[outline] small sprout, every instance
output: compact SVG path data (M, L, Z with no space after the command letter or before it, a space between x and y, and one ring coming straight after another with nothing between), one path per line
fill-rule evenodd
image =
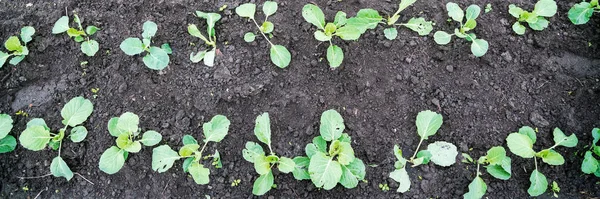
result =
M390 16L386 19L387 21L387 25L391 27L384 30L384 36L389 40L393 40L397 38L398 32L395 26L403 26L412 30L416 32L422 36L428 35L433 29L433 21L426 21L423 17L416 18L412 18L406 23L396 23L400 17L400 12L401 12L416 2L416 0L401 0L399 4L399 8L394 15Z
M219 9L220 12L224 11L228 6L229 5L224 4L226 5L221 6Z
M277 189L277 184L274 184L270 187L273 189Z
M88 61L82 61L84 62L80 62L80 66L83 67L87 65L88 63Z
M496 146L488 150L486 155L479 158L476 163L477 165L476 177L468 186L469 191L463 195L463 198L483 198L487 190L487 186L481 175L480 170L479 172L480 165L488 165L484 166L489 174L498 179L504 180L508 180L511 176L512 173L511 168L511 161L510 157L506 156L506 150L500 146Z
M487 13L491 12L493 9L492 10L492 5L489 3L488 3L485 8L484 12Z
M383 184L379 184L379 188L384 192L385 192L389 191L389 187L387 183Z
M473 160L469 154L463 153L462 152L463 160L460 162L467 163L473 163Z
M231 184L232 187L238 186L240 184L241 180L242 179L237 179L233 180L233 182Z
M35 33L35 29L30 26L26 26L22 28L19 36L12 36L7 39L4 44L5 48L6 48L7 52L0 51L0 67L1 69L6 61L10 56L14 56L8 63L14 66L21 62L29 53L27 45L33 38L32 37Z
M86 55L90 57L95 55L99 49L99 43L96 41L90 38L93 35L100 29L95 26L88 26L84 29L82 25L83 20L76 14L74 12L73 17L73 21L77 24L76 28L70 27L70 22L68 16L63 16L56 21L54 25L52 30L52 34L60 34L66 32L68 36L73 38L74 42L81 43L81 51Z
M28 186L24 186L23 188L22 186L22 190L25 192L29 191L29 190Z
M582 161L581 167L581 171L586 174L593 174L597 176L598 177L600 177L600 161L596 157L600 156L600 146L597 145L600 139L600 129L598 128L594 128L591 133L593 138L593 142L592 142L591 146L587 147L589 146L583 147L588 149L585 153L583 163Z
M188 32L191 36L196 37L200 39L208 46L213 49L201 51L195 54L194 53L190 54L190 59L193 63L197 63L203 60L206 66L214 66L215 59L216 55L217 47L216 41L217 39L215 27L216 23L221 19L221 15L216 13L207 13L199 11L196 11L196 16L202 19L205 19L207 24L207 33L206 37L204 36L195 24L188 25Z
M535 5L533 12L529 12L512 4L509 5L508 13L519 20L513 24L512 28L515 33L519 35L524 35L526 30L525 26L520 23L525 21L533 30L540 31L548 27L549 21L546 19L555 15L557 11L557 3L553 0L539 0Z
M20 116L29 117L28 113L22 110L18 110L15 114L18 116Z
M98 88L92 88L90 89L93 94L97 94L98 93L100 89Z
M147 52L143 59L144 64L149 68L153 70L161 70L167 67L170 61L169 54L171 54L171 50L168 44L164 44L160 47L151 46L152 41L152 37L154 37L158 29L157 24L151 21L146 21L143 25L142 41L141 39L131 37L124 40L119 46L122 51L127 55L132 56Z
M465 12L461 9L459 5L455 3L450 2L446 4L446 8L450 17L455 21L460 23L460 28L456 28L453 34L448 33L443 31L437 31L434 35L434 39L437 44L444 45L448 44L451 40L453 35L466 40L472 42L471 47L471 53L477 57L480 57L486 54L488 50L489 46L488 42L483 39L478 39L474 33L467 33L474 29L477 25L477 19L480 13L481 8L476 5L471 5L467 8ZM465 20L463 23L463 18Z
M17 143L15 137L9 134L13 127L13 121L10 115L6 114L0 114L0 154L5 153L7 153L13 151L16 147Z
M557 198L558 198L558 193L560 192L560 188L557 182L555 181L554 180L551 186L551 188L553 192L553 196Z
M577 25L586 24L590 19L593 14L597 12L600 12L600 6L598 2L600 1L596 0L592 0L589 2L583 1L577 4L573 5L568 12L568 17L573 24Z

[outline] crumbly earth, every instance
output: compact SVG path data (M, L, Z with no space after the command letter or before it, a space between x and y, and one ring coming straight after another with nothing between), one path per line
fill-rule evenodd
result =
M277 188L265 194L270 198L461 198L476 173L474 165L462 163L459 156L455 165L445 168L432 165L409 168L412 186L406 194L396 193L397 184L387 176L393 169L393 144L399 144L406 154L412 154L419 140L414 123L418 111L430 109L443 113L444 123L440 131L425 142L444 141L455 143L459 150L477 158L493 146L506 146L505 137L525 124L539 129L536 150L553 145L551 130L557 126L568 134L575 133L581 141L577 147L556 149L567 158L563 166L550 166L540 162L539 169L552 181L557 181L561 188L560 196L564 198L589 198L600 196L597 177L583 174L580 170L584 146L591 144L591 128L599 126L600 70L600 16L596 16L586 25L575 26L568 21L567 11L577 0L558 0L559 9L546 31L536 32L529 29L524 37L514 34L510 27L515 20L506 12L510 2L531 10L536 1L500 0L476 1L483 8L489 2L494 10L481 16L475 33L490 42L490 51L480 59L471 56L469 42L454 39L448 46L436 45L431 36L423 37L401 27L397 41L384 39L382 27L369 31L358 40L350 42L335 40L346 52L343 67L331 71L324 59L327 45L313 39L314 28L302 19L301 10L304 4L313 2L321 6L330 21L339 9L353 16L360 8L374 8L385 14L395 12L397 1L344 0L280 1L279 10L271 19L277 27L272 42L287 46L294 58L288 69L279 69L270 63L267 42L261 38L252 43L243 42L243 34L256 30L253 24L235 15L234 8L243 2L238 0L158 0L154 1L130 0L97 1L93 0L18 1L0 0L0 38L4 40L26 25L33 25L38 32L30 45L31 53L19 66L4 66L0 71L0 112L12 114L16 124L11 135L18 136L32 117L43 117L54 130L61 127L60 110L66 101L78 95L92 99L96 109L85 125L90 132L83 143L65 142L61 155L74 171L89 179L93 184L76 175L71 181L54 177L18 179L48 174L51 159L57 155L56 151L31 152L19 146L14 152L0 155L0 198L7 198L82 198L202 198L206 195L216 198L252 198L252 181L257 178L252 165L243 159L241 153L246 141L257 141L252 132L255 116L268 111L272 120L274 151L281 155L292 157L304 154L304 146L317 136L320 114L327 109L336 109L343 115L356 155L368 164L366 180L353 190L339 186L329 191L316 189L310 181L297 181L290 175L276 173ZM144 147L139 154L131 154L120 173L109 176L98 169L99 156L115 142L106 129L108 119L128 111L140 115L142 128L160 131L169 145L179 149L182 135L190 134L201 140L201 125L217 114L226 115L232 122L229 134L223 142L209 145L209 151L219 149L223 162L223 169L211 169L211 183L199 186L181 170L181 160L167 173L158 173L151 170L151 147ZM174 51L168 68L160 72L147 69L139 56L126 56L118 47L125 38L140 36L142 23L150 19L160 26L154 41L157 45L168 42ZM205 23L191 14L196 10L217 12L222 5L227 5L217 26L220 54L214 67L190 63L189 54L202 48L199 40L187 34L186 25L192 23L205 27ZM79 45L64 35L51 35L51 29L55 21L66 12L78 12L85 24L102 28L94 37L102 46L96 57L87 57L80 52ZM526 198L533 161L510 154L513 160L512 178L504 182L484 173L489 198ZM436 22L435 30L452 31L457 24L447 22L444 0L420 0L402 13L401 22L420 15ZM383 192L377 185L388 183L391 191ZM456 0L463 8L474 1ZM19 110L27 112L30 117L14 116ZM231 187L231 181L241 179L239 186ZM551 198L549 191L539 198ZM99 87L97 97L90 91Z

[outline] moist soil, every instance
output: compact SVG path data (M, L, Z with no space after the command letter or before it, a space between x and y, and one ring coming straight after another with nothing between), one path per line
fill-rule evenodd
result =
M287 46L294 59L287 69L279 69L270 62L267 42L262 37L251 43L244 42L243 34L258 30L252 23L235 15L234 10L242 1L183 0L43 1L26 0L22 1L2 0L0 4L0 38L5 39L29 24L38 30L29 46L31 54L18 66L4 66L0 71L0 112L11 114L16 122L12 134L17 137L31 118L44 118L53 130L61 128L60 110L69 99L80 95L92 100L96 109L85 125L90 132L83 143L64 142L61 155L74 171L89 179L91 183L76 175L71 181L53 177L19 179L49 174L49 163L58 152L47 149L40 152L28 151L19 145L14 152L0 155L0 198L101 198L202 198L207 195L213 198L252 198L252 183L257 177L252 164L244 160L241 153L246 141L256 141L253 131L255 117L264 112L270 112L273 131L274 152L289 157L304 155L304 146L317 136L320 116L325 110L336 109L343 115L356 155L368 165L366 180L353 189L346 189L339 185L330 191L316 189L310 181L296 181L291 174L276 173L275 182L278 186L263 197L270 198L461 198L476 173L474 165L462 163L460 154L454 166L443 168L432 164L408 169L412 184L411 190L404 194L394 192L398 185L388 177L395 160L392 150L394 144L399 144L406 154L412 154L419 141L414 123L417 112L428 109L440 112L445 118L439 133L425 142L446 141L456 144L460 152L467 152L476 159L493 146L505 146L505 136L525 125L536 127L539 131L535 150L553 146L551 130L557 126L569 134L574 132L580 141L577 147L556 149L567 159L563 166L550 166L539 161L539 170L562 187L559 196L566 198L594 198L600 195L599 178L580 172L584 147L591 143L591 129L599 126L600 68L600 17L594 16L588 24L577 26L567 20L568 9L580 0L558 0L558 12L546 30L539 32L528 29L524 37L513 34L511 27L515 20L506 12L510 2L531 10L535 0L490 0L476 1L456 0L463 8L472 3L492 5L493 11L481 15L475 33L489 42L491 48L485 56L477 58L470 54L470 42L455 39L447 46L436 45L431 36L424 37L400 27L398 40L385 40L382 26L365 34L357 41L333 40L346 52L343 66L332 71L324 59L327 45L313 38L314 27L302 19L301 8L310 1L280 1L279 12L270 18L276 26L272 42ZM111 176L98 170L98 161L103 151L115 143L106 129L108 120L127 111L139 114L142 128L160 131L166 144L179 149L182 136L188 133L201 140L201 125L217 114L224 114L232 121L229 133L221 143L209 144L209 152L218 149L222 157L223 169L211 168L211 183L199 186L181 170L181 160L168 172L158 173L151 170L152 147L144 147L140 153L130 155L121 171ZM140 37L142 24L149 19L160 26L154 44L170 43L173 50L169 67L159 73L145 67L140 56L126 56L118 47L126 37ZM205 23L192 15L196 10L217 12L222 5L227 5L217 29L220 54L214 67L190 63L189 54L202 48L199 40L188 35L186 27L190 22L205 27ZM51 29L55 21L66 12L78 12L85 25L96 25L102 29L94 37L102 46L95 57L87 57L80 52L79 45L64 35L51 35ZM509 153L513 161L512 177L504 182L484 173L488 198L526 198L530 172L536 167L531 159L524 159ZM396 12L397 1L346 0L342 1L314 0L324 11L330 21L339 9L353 16L360 8L375 8L384 14ZM452 31L457 25L446 21L445 1L420 0L403 12L400 22L419 15L436 22L434 30ZM384 192L377 186L388 183L390 191ZM19 110L28 113L28 117L14 115ZM231 182L236 179L242 180L238 186L232 187ZM553 195L549 189L541 198L549 198ZM99 87L97 97L90 91Z

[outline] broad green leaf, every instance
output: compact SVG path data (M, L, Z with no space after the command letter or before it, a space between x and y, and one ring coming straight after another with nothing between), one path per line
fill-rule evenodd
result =
M405 168L401 168L403 169L397 169L390 173L389 177L399 183L398 187L397 192L403 193L407 192L410 188L411 185L410 178Z
M186 158L183 163L182 165L183 171L187 173L188 171L189 166L194 162L193 160L195 159L192 157L189 158Z
M0 154L9 152L13 151L16 147L17 143L15 137L11 136L13 135L9 135L1 139L0 140Z
M508 180L511 176L511 160L509 157L505 157L500 165L492 165L486 166L487 172L494 177L503 180Z
M272 171L270 171L266 174L262 175L261 174L259 178L257 178L253 185L253 188L252 193L255 195L259 196L263 195L271 189L273 185L274 181L274 177Z
M596 145L600 139L600 128L594 128L592 131L593 143L591 144Z
M5 43L5 45L4 43L6 49L9 51L14 51L21 52L23 47L18 37L16 36L12 36L7 39Z
M309 172L311 180L316 187L322 187L326 190L330 190L335 187L340 180L342 175L342 169L340 164L332 158L321 152L317 152L316 154L311 157L309 167Z
M509 150L516 155L517 155L524 158L533 158L536 153L535 152L532 147L533 147L533 142L528 136L518 133L511 133L506 139Z
M211 120L211 121L203 124L203 131L205 138L204 142L220 142L227 134L229 129L230 123L230 122L225 116L221 115L215 115Z
M49 141L53 138L50 134L49 130L42 126L32 126L27 128L23 131L19 137L19 141L22 146L27 149L34 151L39 151L45 148Z
M331 109L326 111L321 115L320 126L320 134L322 138L326 141L330 141L337 140L341 135L345 128L344 121L341 115L335 110Z
M266 21L260 26L260 29L263 33L268 34L268 33L272 33L274 29L274 24L272 22Z
M194 144L198 144L198 142L193 136L189 135L184 135L182 139L182 141L183 145Z
M20 56L16 56L12 58L9 62L9 64L13 65L14 66L21 62L25 57L26 56L22 55Z
M463 196L464 199L478 199L482 198L485 194L487 190L487 186L486 184L481 177L478 176L469 184L468 189L469 187L469 192L465 193Z
M208 184L210 180L209 178L210 170L197 162L193 162L188 168L188 171L196 183L201 185Z
M596 155L600 156L600 146L593 146L593 151Z
M339 150L338 157L337 159L339 163L343 165L347 165L351 163L355 159L354 152L352 148L350 143L344 142L339 142Z
M471 6L467 7L465 17L468 20L475 20L479 15L481 11L481 8L479 6L475 5L469 5Z
M534 129L528 126L523 126L525 127L521 127L518 132L520 134L528 136L533 143L535 143L537 139L536 132Z
M521 24L521 23L517 21L513 24L512 28L515 33L519 35L524 35L526 30L526 27Z
M52 34L58 34L62 33L66 31L70 28L69 25L69 19L67 16L63 16L57 20L54 25L52 30Z
M278 6L277 2L271 1L266 1L263 5L263 12L267 17L273 15L277 11L278 7Z
M269 147L271 144L271 134L270 121L269 114L265 112L257 117L255 121L254 135L258 138L258 140L268 145Z
M538 21L537 19L534 23L530 22L528 23L531 29L532 28L534 30L540 31L548 27L549 23L550 22L543 17L538 17Z
M138 153L141 149L141 143L138 141L132 141L134 142L130 142L122 148L124 150L128 152L134 153Z
M193 36L196 37L201 38L204 42L208 41L205 36L201 34L201 33L195 24L189 24L188 27L188 33Z
M405 24L402 25L418 33L419 35L424 36L430 34L430 33L433 29L433 22L431 21L426 21L424 18L421 17L417 18L412 18Z
M312 142L315 146L317 150L322 152L325 153L327 152L327 142L322 136L318 136L314 138L313 138Z
M555 15L557 11L557 5L555 1L553 0L539 0L535 5L533 12L534 13L540 16L547 17L551 17Z
M130 112L126 112L121 115L118 120L117 124L117 128L126 132L133 133L134 135L138 135L137 134L139 127L138 128L139 122L139 117L135 114Z
M294 170L293 171L293 175L296 180L306 180L310 179L310 175L308 172L308 168L310 161L311 160L307 157L304 157L300 156L302 157L295 157L293 160L295 164Z
M6 61L6 60L12 55L1 51L0 52L0 68L2 68L2 67Z
M143 59L144 64L149 68L155 70L161 70L167 67L169 63L170 60L168 54L162 49L158 47L150 47L149 52Z
M10 115L6 114L0 114L0 139L1 139L8 135L11 130L12 130L13 126L13 121Z
M427 151L428 151L432 154L431 161L435 164L439 165L440 166L449 166L455 163L456 161L456 157L458 154L456 146L451 143L446 142L442 141L438 141L428 145Z
M443 119L442 115L432 111L428 110L424 111L422 111L418 113L416 120L417 131L419 136L424 140L428 139L428 137L434 135L438 131L441 126L443 122Z
M415 3L418 0L401 0L399 4L399 7L397 13L399 13L405 9L409 6Z
M133 141L130 139L131 133L124 133L120 135L119 135L115 141L117 146L118 147L122 149L126 147Z
M400 149L398 145L394 145L394 147L393 152L397 160L404 160L404 164L406 159L403 156L402 150Z
M350 164L346 165L342 165L342 175L340 179L340 184L347 188L353 188L357 186L359 181L364 179L364 178L366 174L365 170L365 166L361 159L355 158Z
M553 139L555 143L555 145L559 146L570 147L574 147L577 145L578 141L578 139L574 133L569 136L566 136L559 128L555 128L553 132L553 133L554 138Z
M476 56L476 57L480 57L486 54L488 50L489 46L488 42L486 40L480 39L476 39L472 41L471 48L472 54Z
M285 157L281 157L279 161L278 166L279 171L283 172L284 173L289 173L294 171L295 167L295 163L292 159Z
M393 40L397 38L398 32L396 28L393 27L391 28L384 29L384 33L385 37L389 40Z
M114 117L110 119L108 123L108 129L110 134L115 137L119 137L121 134L126 133L126 131L121 129L117 127L119 119L119 117Z
M413 166L417 166L423 164L428 164L433 156L431 152L427 150L422 150L418 152L416 156L416 159L413 160Z
M344 55L343 51L339 46L335 45L330 45L327 50L327 59L331 68L336 68L338 67L343 63ZM342 122L342 126L343 128L343 124Z
M83 141L86 137L88 133L87 129L83 126L78 126L71 129L71 131L70 136L69 136L72 141L76 143L79 142Z
M332 35L335 31L336 33L337 27L335 24L331 23L327 23L325 27L325 31L324 31L326 35Z
M88 56L92 57L93 56L96 54L99 49L99 45L97 41L93 40L88 40L90 41L84 41L81 45L81 51Z
M450 2L446 4L446 8L448 12L448 16L450 16L453 20L458 22L462 22L464 16L464 12L463 11L458 4L451 2Z
M167 43L165 43L161 45L161 49L162 49L168 54L172 54L172 50L169 44Z
M148 39L155 36L156 33L158 29L157 24L151 21L146 21L143 25L143 30L142 37Z
M279 67L280 68L285 68L290 64L291 60L291 54L285 46L279 45L272 45L270 49L270 56L272 63Z
M359 30L361 34L365 32L366 32L367 29L372 29L376 28L379 23L383 20L383 19L382 15L381 17L378 11L373 9L362 9L360 10L359 10L355 17L348 19L347 24L349 26L353 26Z
M335 16L334 21L333 23L335 24L337 28L339 28L345 25L347 21L347 14L345 12L339 11L338 11Z
M245 34L244 37L244 41L248 42L249 43L255 41L256 35L254 33L250 32L249 32Z
M90 36L95 34L98 30L101 30L98 27L94 26L87 26L85 30L86 34L90 35Z
M326 41L330 41L332 38L332 36L329 36L325 34L325 33L320 30L316 30L318 31L315 31L314 36L316 40L324 42Z
M267 157L265 157L264 155L262 156L255 157L254 162L254 167L256 171L259 175L264 175L271 171L271 166L270 162Z
M593 156L592 152L588 151L585 154L584 159L582 163L581 168L582 172L586 173L587 174L591 174L597 172L599 167L599 163L597 159L594 157Z
M486 160L490 165L500 165L506 157L506 151L503 147L497 146L496 147L492 147L491 149L487 151Z
M171 168L176 160L178 160L181 158L176 151L172 150L168 145L163 145L153 149L152 160L152 170L157 171L160 173L164 172Z
M265 153L263 149L259 144L252 142L247 142L245 145L245 149L242 150L242 152L244 159L252 163L254 163L256 157L262 157L266 154Z
M358 40L361 35L361 33L356 27L352 26L343 26L336 30L335 35L339 36L341 39L346 40Z
M572 6L568 12L568 17L573 24L578 25L587 23L590 19L594 12L594 7L591 6L590 3L586 2L581 2L577 4L576 3L573 7Z
M123 166L126 160L124 155L125 151L120 149L120 148L113 146L109 148L101 155L99 162L99 169L108 174L113 174L118 172Z
M351 143L351 138L347 133L343 133L340 138L337 139L341 142Z
M211 51L207 51L205 55L204 56L204 64L207 66L212 66L210 67L214 66L215 59L216 53L216 49L212 49Z
M20 36L21 40L26 44L32 40L32 37L35 33L35 29L33 27L29 26L26 26L21 29Z
M531 173L530 180L531 184L528 190L529 195L532 196L538 196L544 193L548 187L548 183L546 177L536 169Z
M186 157L190 156L200 149L200 145L196 144L189 144L187 145L183 145L185 146L181 147L178 154L182 157Z
M236 14L241 17L247 17L253 19L254 19L254 17L256 9L256 5L252 3L246 3L239 6L235 9Z
M126 54L130 56L136 55L142 53L144 50L144 46L142 42L139 38L126 38L120 45L120 49Z
M59 156L53 159L51 164L50 167L51 173L56 177L63 177L67 179L68 182L73 176L73 173L69 167L63 159Z
M79 35L77 36L76 36L73 38L75 42L79 43L84 41L85 39L83 36Z
M155 131L149 130L151 131L146 131L143 135L141 140L139 140L143 145L148 146L153 146L159 143L162 139L162 135L159 133Z
M202 51L195 54L193 53L190 54L190 59L193 63L197 63L203 60L207 52L206 50L204 51Z
M209 37L213 37L216 35L215 30L214 28L217 21L221 19L221 15L216 13L205 13L200 11L196 11L196 14L198 17L206 19L208 25L207 28L207 33Z
M45 129L49 131L50 130L45 122L42 118L35 118L31 120L26 124L26 128L32 127L35 126L41 126L45 128Z
M562 155L561 155L557 152L553 150L544 150L539 153L539 155L543 161L544 162L550 165L560 165L564 164L565 161Z
M509 14L510 14L514 17L518 19L519 19L521 14L525 12L524 10L518 7L513 4L510 4L509 7L509 11L508 9Z
M463 26L464 31L468 31L474 29L477 25L477 24L476 20L472 19L468 19L470 20L467 20Z
M321 9L317 6L313 4L307 4L303 7L302 11L302 15L305 20L306 21L314 25L318 28L322 30L324 30L325 26L325 18L324 14Z

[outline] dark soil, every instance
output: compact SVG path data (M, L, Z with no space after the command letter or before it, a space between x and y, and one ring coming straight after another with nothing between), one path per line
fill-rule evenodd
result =
M553 145L551 132L554 127L576 134L580 141L577 148L557 148L567 159L563 166L540 165L540 171L560 185L562 198L591 198L600 196L599 178L581 173L582 150L591 142L591 128L599 126L600 70L600 16L595 16L587 25L575 26L568 21L566 14L570 6L580 0L560 0L558 14L552 18L550 27L541 33L528 30L525 36L517 36L510 30L514 20L506 11L511 2L532 10L535 0L454 1L465 7L471 3L492 4L494 11L482 15L475 33L490 42L490 51L480 59L470 55L469 43L463 40L455 40L447 46L438 46L431 37L421 37L406 29L399 29L399 40L385 41L382 27L368 32L357 42L334 41L347 52L343 67L331 71L324 59L327 46L313 39L314 28L302 19L301 8L310 1L280 1L279 11L272 19L276 27L273 42L287 46L294 56L288 69L279 69L269 62L267 42L261 39L249 44L243 41L243 33L256 30L254 25L236 16L233 10L241 1L186 0L156 1L129 0L97 1L93 0L67 1L0 0L0 38L4 40L26 25L33 25L38 33L30 45L31 53L19 66L4 66L0 71L0 112L12 114L16 123L12 134L17 137L31 118L43 117L54 130L60 128L60 108L75 95L92 99L96 109L86 124L90 133L84 142L63 144L63 157L73 170L89 179L92 184L77 176L68 182L63 178L49 177L23 180L17 177L48 175L50 160L57 155L56 151L31 152L19 146L14 152L0 155L0 198L33 198L41 192L40 198L202 198L206 195L216 198L251 198L252 182L257 177L252 165L243 159L241 153L246 141L257 141L252 132L255 116L269 111L272 121L274 149L280 155L295 156L304 155L304 146L317 136L320 114L327 109L336 109L343 115L357 156L368 164L366 182L351 190L338 186L330 191L316 190L310 181L295 181L292 175L276 174L277 188L267 193L270 198L460 198L475 175L475 167L460 162L447 168L430 165L409 169L413 187L405 194L396 193L397 184L387 177L393 169L394 156L391 151L394 144L399 144L406 154L412 154L419 140L414 123L417 112L428 109L441 111L445 120L441 130L427 142L442 140L455 143L461 152L468 152L476 159L492 146L505 146L505 137L524 125L540 128L536 150ZM160 131L169 145L179 149L181 137L186 133L201 138L201 124L217 114L226 115L232 122L230 133L222 143L210 144L209 150L218 149L222 155L223 169L211 169L211 183L202 187L181 171L181 160L170 171L160 174L151 170L151 147L145 147L139 154L131 154L120 173L108 175L97 169L101 152L115 143L105 127L109 119L127 111L140 115L142 128ZM186 28L189 23L205 25L191 14L196 10L217 11L223 5L228 5L217 28L221 54L214 68L189 62L189 54L199 49L188 44L200 42L187 34ZM170 43L174 50L169 67L160 73L144 67L140 56L128 57L117 47L125 38L140 36L142 23L153 19L159 26L155 44ZM102 48L95 57L90 58L80 53L79 46L65 35L51 35L52 24L65 12L65 8L78 12L86 24L102 28L95 36ZM489 198L526 198L530 172L534 169L534 162L512 155L514 176L505 182L484 174ZM333 1L315 0L330 20L339 9L353 15L361 8L373 8L385 13L394 13L397 0L378 1L356 0ZM401 22L421 15L436 22L435 30L453 31L455 24L446 23L445 1L421 0L402 13ZM389 183L391 190L385 193L378 188L379 183ZM30 117L14 116L17 110L26 111ZM229 186L234 179L242 179L238 187ZM91 88L100 88L97 98L93 98ZM551 198L550 190L539 198Z

